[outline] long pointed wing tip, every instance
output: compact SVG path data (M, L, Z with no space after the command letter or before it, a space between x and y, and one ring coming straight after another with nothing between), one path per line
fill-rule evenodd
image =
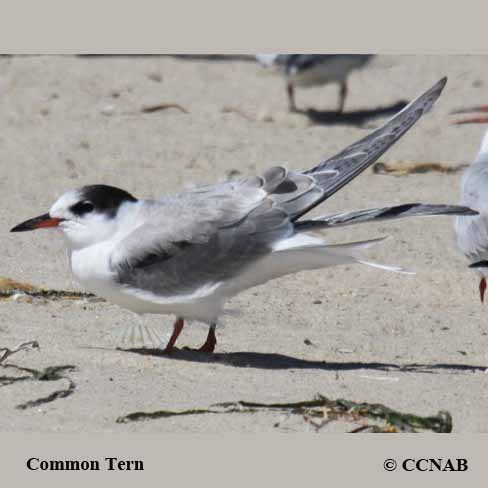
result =
M432 91L438 91L440 96L441 91L442 92L446 85L448 80L447 76L445 76L439 80L432 88Z
M478 269L487 268L488 266L488 261L484 260L486 261L481 261L473 263L471 263L468 267L468 268L473 269Z
M474 216L479 215L479 212L475 210L468 207L467 207L459 206L461 207L456 207L455 212L453 212L457 215L462 216Z
M444 76L438 81L428 90L427 89L427 93L432 92L437 92L441 93L445 87L448 79L447 76Z
M442 93L445 86L447 82L447 78L446 76L441 79L429 89L410 102L410 104L405 107L402 112L408 111L413 106L419 106L419 103L422 108L422 115L430 111L435 103Z
M437 85L440 85L440 87L444 88L444 87L447 83L448 77L446 76L442 77L437 83Z
M445 76L442 78L428 90L418 98L430 97L434 97L431 101L430 105L427 111L429 111L432 106L437 99L438 99L445 87L447 83L447 76Z

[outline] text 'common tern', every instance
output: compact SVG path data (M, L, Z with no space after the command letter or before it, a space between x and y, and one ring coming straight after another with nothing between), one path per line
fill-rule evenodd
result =
M83 286L108 300L137 313L175 314L177 318L165 352L172 351L186 319L202 321L210 325L208 336L201 351L213 352L216 343L215 327L226 300L246 289L288 274L342 264L360 263L394 271L403 269L369 262L362 258L360 251L381 240L377 239L329 246L320 236L309 232L345 225L423 215L475 215L469 208L449 205L429 205L417 203L349 212L302 220L305 214L330 197L372 164L427 112L442 92L447 79L442 79L381 127L336 155L303 172L289 171L282 167L272 167L260 176L246 177L166 196L157 200L137 199L126 191L105 185L93 185L63 194L45 214L14 227L13 232L52 228L60 230L66 239L73 274Z

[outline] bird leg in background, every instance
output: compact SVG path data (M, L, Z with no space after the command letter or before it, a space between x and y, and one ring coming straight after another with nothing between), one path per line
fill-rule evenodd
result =
M348 92L347 81L343 81L341 84L340 89L340 97L339 104L338 113L342 113L344 109L345 104L345 100Z
M292 83L288 81L287 86L287 90L289 106L289 111L292 112L296 112L297 110L295 103L294 94L294 87Z
M480 297L482 304L484 301L484 296L487 285L485 276L480 280L479 289L480 293Z
M202 352L213 353L217 342L215 333L215 329L216 325L212 324L209 329L208 335L206 341L198 350L198 351Z
M163 351L163 353L167 354L171 354L174 350L174 346L184 326L184 320L181 318L177 318L173 326L173 331L172 335L169 340L168 343Z

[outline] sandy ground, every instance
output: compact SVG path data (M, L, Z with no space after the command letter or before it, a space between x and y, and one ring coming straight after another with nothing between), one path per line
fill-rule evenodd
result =
M336 268L286 277L239 295L228 306L241 309L240 316L228 317L218 335L218 354L212 357L184 351L171 358L116 350L118 331L136 319L131 313L106 303L70 301L0 301L0 346L13 346L27 340L38 340L42 350L11 356L0 370L1 431L220 432L305 431L308 426L301 417L287 418L277 412L186 416L122 424L115 420L128 412L201 408L224 401L288 402L312 399L317 392L330 397L378 403L424 416L447 410L452 414L455 432L488 432L488 323L486 307L479 304L477 280L455 248L452 218L440 217L354 227L327 233L331 243L388 235L392 238L369 252L371 258L416 269L415 277L358 266ZM287 114L283 82L250 62L211 62L158 57L125 58L35 57L0 57L0 169L2 248L0 275L48 288L79 290L69 272L62 239L51 231L9 235L8 230L19 222L47 211L54 199L68 189L100 181L125 188L137 196L149 197L237 174L254 174L278 162L292 169L304 169L360 138L386 118L369 118L361 124L311 124L305 116ZM430 162L454 166L472 161L485 128L479 125L451 126L450 110L487 102L488 61L485 57L382 56L351 76L346 112L390 106L421 93L446 74L449 84L434 109L380 160L393 165ZM400 177L376 175L369 169L320 208L321 213L416 201L450 203L458 202L460 174L429 173ZM77 370L64 372L74 383L73 394L24 410L14 407L67 388L69 381L10 381L29 374L13 366L38 369L72 364ZM297 90L297 105L329 111L337 106L338 86ZM196 346L203 341L207 330L189 325L180 337L179 345ZM147 316L145 322L171 333L172 316ZM179 103L188 113L175 108L143 114L141 107L161 103Z

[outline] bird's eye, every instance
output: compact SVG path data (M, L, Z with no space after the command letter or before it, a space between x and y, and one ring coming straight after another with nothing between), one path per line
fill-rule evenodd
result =
M83 201L77 203L70 208L71 211L76 215L80 216L90 212L94 210L94 205L92 202L88 201Z

